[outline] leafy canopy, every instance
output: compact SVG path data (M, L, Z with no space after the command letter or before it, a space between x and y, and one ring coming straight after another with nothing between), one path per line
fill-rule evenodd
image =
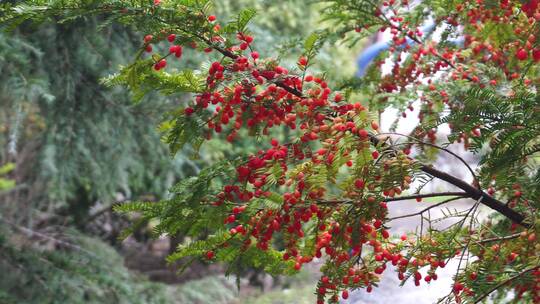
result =
M12 27L29 20L40 21L54 16L64 23L91 13L107 15L109 21L127 24L145 33L134 61L104 81L108 84L129 86L136 100L154 90L163 94L192 93L192 99L161 127L173 153L188 145L196 150L208 139L221 136L234 143L244 141L248 135L264 139L258 153L222 161L172 189L173 198L156 203L129 203L118 206L117 211L141 213L139 224L156 219L155 235L182 231L195 239L170 256L171 261L196 256L227 262L231 273L239 272L246 266L259 267L273 274L292 273L319 257L325 261L316 292L319 303L347 298L349 289L365 288L369 293L391 263L404 284L410 278L416 285L429 284L450 259L458 258L459 266L451 293L440 300L450 302L479 302L491 295L501 302L511 289L516 301L539 302L538 220L540 197L539 137L540 100L538 96L540 49L537 42L539 11L537 1L424 1L412 4L407 1L321 1L325 27L304 39L296 64L284 66L278 57L263 57L270 45L256 50L248 23L258 17L253 9L245 9L229 22L212 15L211 1L104 1L27 1L25 5L7 6L1 20ZM333 81L315 65L321 45L343 41L349 47L378 31L387 30L392 37L385 52L380 55L361 81ZM422 210L399 218L420 216L420 229L402 237L393 236L387 209L411 199L420 201L428 196L439 199ZM382 133L373 113L390 108L400 109L395 125L412 110L418 114L419 123L411 134ZM472 179L467 181L433 167L436 154L456 157ZM209 62L194 70L169 67L188 48L208 54ZM480 164L473 166L446 148L456 142L480 157ZM468 200L466 210L446 209L442 218L432 219L430 210L460 199ZM458 192L427 193L425 185L438 178L462 190ZM486 221L478 215L482 204L494 210ZM438 31L419 30L426 19L431 19ZM285 130L281 141L270 136L274 130ZM389 59L391 73L384 71L383 59ZM450 133L444 136L437 131L448 125Z

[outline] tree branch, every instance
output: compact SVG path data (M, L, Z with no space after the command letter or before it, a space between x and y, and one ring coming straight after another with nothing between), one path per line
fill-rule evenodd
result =
M473 199L478 200L482 198L481 203L497 211L503 215L510 219L514 222L519 224L525 227L531 227L530 223L525 223L525 217L521 214L517 212L512 209L481 190L474 187L464 181L446 173L438 170L432 167L426 165L422 165L420 169L424 172L447 182L463 190Z
M442 196L453 196L468 197L468 194L465 192L439 192L441 193L436 193L420 194L404 196L390 198L386 198L382 201L388 202L392 202L397 201L414 199L421 198L441 197Z
M430 206L418 212L410 214L389 218L388 221L391 221L403 218L411 217L421 215L425 212L431 209L442 205L459 199L461 199L464 197L452 197L454 198L447 199L443 201Z
M500 241L509 240L517 238L522 234L520 233L514 233L516 234L509 235L502 237L498 237L490 238L478 241L477 243L482 244L492 242Z
M479 303L482 301L490 294L506 284L526 274L539 268L540 268L540 265L537 265L530 268L526 269L514 276L496 285L487 292L483 294L478 298L476 299L474 303Z
M525 223L525 217L507 206L503 203L490 196L481 190L474 187L462 180L427 165L422 165L420 169L424 172L447 182L465 191L470 198L478 200L482 197L481 203L497 211L514 222L526 227L531 227L530 223ZM216 50L225 56L234 60L239 56L231 52L216 45L204 37L198 37L207 43L210 47ZM300 98L305 98L302 93L302 92L285 84L280 81L275 81L275 85ZM376 146L380 143L379 139L370 134L370 141ZM452 63L442 58L446 62L451 66L454 67Z

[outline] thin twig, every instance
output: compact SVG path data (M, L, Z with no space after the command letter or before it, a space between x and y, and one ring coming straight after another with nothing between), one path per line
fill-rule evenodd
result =
M434 197L449 196L453 196L468 197L468 194L465 192L442 192L438 193L434 193L422 194L403 196L391 198L386 198L382 201L389 202L405 200L408 200L420 198L429 198Z
M487 296L501 287L514 280L530 272L540 268L540 265L537 265L530 268L526 269L514 276L496 285L487 292L482 295L476 299L474 303L479 303L484 300Z
M421 215L425 212L430 210L431 209L442 205L456 200L462 199L464 197L454 197L449 199L448 199L438 203L430 206L418 212L410 214L389 218L388 221L391 221L403 218L411 217Z
M509 236L491 238L478 241L477 242L477 243L482 244L491 242L495 242L500 241L509 240L517 238L522 234L520 233L514 233L516 234L508 235Z
M386 133L381 133L378 135L394 135L401 136L414 141L418 144L422 145L426 145L440 150L445 152L453 156L458 159L461 163L465 165L471 174L474 180L477 181L478 179L475 173L467 162L461 157L457 154L448 149L431 143L425 142L414 137L407 135L399 133L393 132L384 132Z

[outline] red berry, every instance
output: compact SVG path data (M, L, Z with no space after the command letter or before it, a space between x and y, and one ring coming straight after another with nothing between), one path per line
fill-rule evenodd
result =
M182 52L183 50L181 46L177 46L177 48L175 52L175 57L180 58L182 56Z
M301 57L298 62L298 64L302 66L306 66L308 62L307 58L305 57Z
M173 42L175 41L176 35L174 34L170 34L167 39L168 41L172 43Z
M362 139L364 140L368 138L369 137L369 133L365 130L364 129L360 129L359 131L358 129L358 136Z
M146 43L150 42L153 38L153 36L151 35L146 35L144 38L144 42Z
M207 251L206 254L207 259L211 260L212 259L214 258L215 254L214 252L210 250L211 251Z
M251 57L256 60L257 58L258 60L259 56L258 52L255 52L255 51L251 53Z
M157 62L154 66L155 70L159 70L166 67L167 63L165 59L161 59L161 60Z
M377 159L379 156L379 152L377 151L373 151L372 154L373 159Z
M365 184L365 182L361 179L356 179L354 183L356 188L364 188Z
M453 290L455 293L459 293L464 288L463 284L459 283L461 282L456 282L454 285Z
M540 48L537 48L532 51L532 56L535 62L536 62L540 61Z
M518 50L516 54L517 59L522 61L527 59L528 57L528 52L524 49L522 48Z
M190 107L186 107L188 108L185 108L184 113L189 116L190 115L194 113L194 109Z
M208 21L212 22L216 20L216 16L215 15L211 15L209 16L208 17Z
M344 299L348 299L349 295L348 291L346 290L345 289L342 293L342 298Z

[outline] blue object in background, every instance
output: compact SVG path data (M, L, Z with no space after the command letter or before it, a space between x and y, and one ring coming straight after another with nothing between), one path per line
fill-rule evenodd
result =
M358 68L356 76L360 78L363 77L370 63L382 52L388 49L391 45L391 41L382 41L371 45L364 50L357 58L356 63ZM430 35L435 29L435 22L431 19L421 28L421 32L425 35ZM450 43L456 45L462 45L464 40L465 39L461 38L449 40ZM411 39L406 37L406 41L402 48L415 42Z

